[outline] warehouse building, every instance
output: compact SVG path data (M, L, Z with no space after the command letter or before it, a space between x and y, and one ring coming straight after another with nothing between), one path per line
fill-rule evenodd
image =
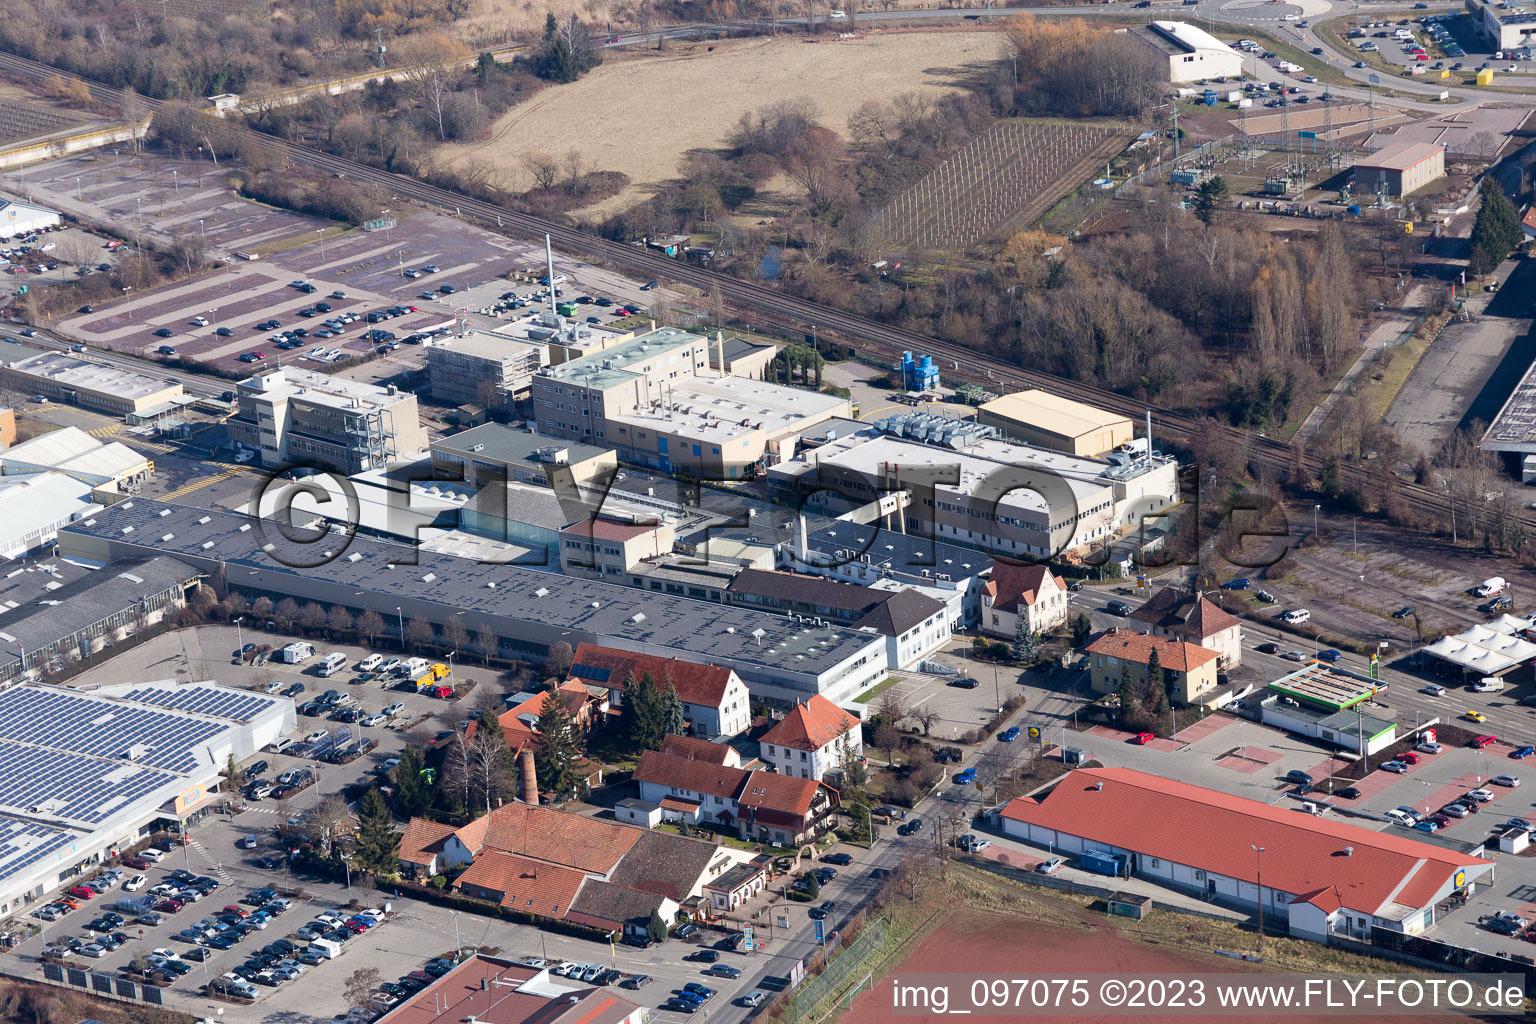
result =
M42 352L34 356L6 364L0 371L0 378L17 389L121 416L144 413L156 407L171 404L183 395L182 385L92 361L64 352Z
M1188 23L1164 21L1155 21L1127 29L1130 37L1167 64L1168 81L1173 85L1224 78L1240 78L1244 72L1243 55L1211 34Z
M1374 831L1329 818L1297 813L1291 806L1267 804L1123 768L1074 770L1046 793L1011 800L999 814L1004 833L1062 854L1072 855L1221 904L1249 910L1261 909L1269 928L1278 925L1295 937L1326 943L1332 935L1370 943L1380 931L1403 935L1419 935L1435 925L1437 903L1491 877L1494 863L1389 831Z
M95 565L153 554L172 555L214 578L214 582L249 596L287 597L379 613L393 628L416 616L438 627L457 620L473 635L483 628L497 636L499 647L541 652L554 642L587 643L732 667L758 696L793 701L820 692L837 702L850 699L884 679L887 666L885 636L832 626L814 626L772 614L660 594L513 565L488 564L420 548L325 532L281 531L270 521L135 498L108 508L61 531L59 554Z
M24 678L65 671L69 665L158 623L185 607L190 590L203 578L203 573L179 560L158 554L126 560L47 590L30 601L6 608L0 615L0 686Z
M88 692L35 683L0 692L0 918L26 912L77 877L160 827L199 820L222 798L220 773L231 757L240 762L296 727L294 705L290 699L228 688L213 682L182 684L172 681L108 685Z
M7 475L56 471L96 489L112 493L132 493L155 472L153 462L120 442L104 443L77 427L69 426L37 436L0 452L0 473Z
M1384 194L1397 197L1409 195L1445 176L1445 145L1409 140L1389 145L1355 164L1355 189L1362 194Z
M46 472L0 476L0 559L16 559L51 545L56 538L58 529L88 514L93 507L91 486L61 473Z
M1396 722L1369 713L1366 709L1375 707L1373 699L1379 691L1379 684L1372 680L1319 662L1313 662L1270 683L1260 698L1261 718L1264 723L1349 751L1364 751L1368 755L1387 748L1397 742Z
M61 222L60 216L57 212L30 204L0 199L0 238L12 238L29 234L59 226Z
M769 376L769 368L780 347L770 341L746 339L733 335L711 348L709 358L711 368L732 376L767 380Z
M276 467L293 464L326 466L350 474L383 467L396 458L427 450L428 437L420 423L416 396L390 385L384 387L289 366L261 372L239 383L237 393L238 412L225 422L231 441L255 451L261 466Z
M435 400L454 405L472 403L488 407L509 405L519 397L527 394L533 377L548 360L547 347L528 341L471 330L434 341L426 352L430 391Z
M1130 442L1135 435L1131 418L1109 412L1038 389L1030 389L1001 397L981 405L977 411L977 422L995 427L1004 438L1077 456L1100 457Z

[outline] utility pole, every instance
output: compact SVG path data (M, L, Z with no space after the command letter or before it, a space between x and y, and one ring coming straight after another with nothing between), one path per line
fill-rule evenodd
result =
M1266 851L1264 847L1249 844L1256 854L1257 876L1258 934L1259 959L1262 963L1264 952L1264 904L1262 880L1262 853Z

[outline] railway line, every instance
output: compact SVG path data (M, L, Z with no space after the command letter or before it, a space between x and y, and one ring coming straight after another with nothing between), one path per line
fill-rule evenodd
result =
M464 196L401 174L391 173L228 123L229 130L251 134L264 145L279 148L294 163L353 180L380 184L399 197L479 222L482 226L530 239L547 233L561 250L651 278L665 278L708 292L717 289L725 300L765 315L779 327L800 331L832 331L894 361L902 350L920 351L959 365L961 375L995 387L1039 387L1138 419L1149 407L1130 398L1048 373L1009 365L962 346L897 328L860 316L812 303L763 286L655 254L643 248L604 239L572 227ZM1228 441L1282 480L1299 464L1316 474L1325 462L1322 456L1238 428L1221 426ZM0 70L40 82L56 76L83 81L97 97L117 104L123 97L119 90L12 54L0 53ZM1448 495L1437 489L1404 481L1399 493L1424 512L1449 518L1452 507ZM1200 425L1196 418L1151 406L1155 427L1162 436L1187 440ZM1367 467L1340 465L1341 480L1366 493L1378 489ZM141 96L136 99L154 110L163 109L164 102ZM1536 531L1536 516L1521 515L1526 526Z

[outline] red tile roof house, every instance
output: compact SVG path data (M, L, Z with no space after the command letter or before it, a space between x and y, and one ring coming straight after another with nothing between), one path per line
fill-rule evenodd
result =
M415 818L409 823L397 854L404 865L429 875L464 867L451 884L456 891L532 916L571 921L608 931L638 934L644 931L653 909L670 922L684 905L706 897L704 886L751 857L747 852L540 806L512 802L458 828Z
M503 959L477 954L402 1002L379 1019L390 1024L460 1024L466 1020L484 1024L642 1024L648 1011L611 990L551 977L547 969L528 968Z
M1068 855L1096 849L1125 857L1131 874L1232 906L1252 909L1262 903L1266 917L1286 923L1291 935L1323 942L1332 934L1369 942L1375 927L1415 936L1433 926L1435 906L1458 889L1491 876L1494 863L1391 832L1379 832L1303 813L1288 805L1271 805L1127 769L1112 768L1074 770L1045 794L1013 799L1000 813L1005 834Z
M820 837L832 827L839 802L837 791L819 781L732 767L655 751L644 752L633 775L641 799L662 805L664 819L687 817L728 830L734 830L738 837L785 847L798 846ZM687 808L687 814L668 810L669 804Z
M993 565L988 581L982 587L981 625L983 633L1012 640L1016 634L1018 617L1022 609L1029 630L1040 633L1065 625L1069 606L1069 592L1064 580L1041 565L1021 564L1000 560Z
M693 735L709 739L742 733L750 726L750 701L747 686L731 668L641 654L583 643L574 652L570 676L582 683L608 687L611 707L616 710L621 706L628 679L632 674L637 680L648 673L658 686L664 687L669 680L682 702Z
M1164 587L1143 604L1131 612L1129 618L1146 625L1154 636L1179 640L1215 651L1219 656L1218 668L1227 672L1241 665L1242 653L1241 621L1202 596L1174 587Z
M761 757L780 774L805 779L822 779L841 762L844 735L854 757L862 757L862 740L860 720L821 695L816 695L792 709L758 740Z
M552 694L550 690L542 690L518 700L497 717L514 760L527 748L538 744L537 722ZM599 719L607 703L606 699L598 699L579 681L569 680L559 685L558 691L578 728L587 732ZM579 776L589 787L598 787L602 781L602 764L584 757L575 766ZM466 740L473 741L478 722L471 720L466 728Z

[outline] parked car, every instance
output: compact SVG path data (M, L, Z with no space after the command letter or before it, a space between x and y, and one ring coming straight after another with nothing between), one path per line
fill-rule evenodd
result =
M953 782L958 785L966 785L973 784L977 778L977 770L974 766L963 770L955 774L953 778Z
M1155 739L1155 734L1148 732L1140 732L1131 737L1130 742L1136 745L1145 745Z
M1481 749L1498 742L1497 737L1492 735L1479 735L1474 738L1469 745L1474 749ZM1486 716L1476 719L1478 721L1484 721Z
M1520 777L1510 774L1503 774L1492 777L1489 781L1493 784L1509 788L1517 788L1520 784Z
M1406 774L1408 770L1409 766L1403 762L1398 760L1393 760L1387 762L1381 766L1382 770L1398 774Z

